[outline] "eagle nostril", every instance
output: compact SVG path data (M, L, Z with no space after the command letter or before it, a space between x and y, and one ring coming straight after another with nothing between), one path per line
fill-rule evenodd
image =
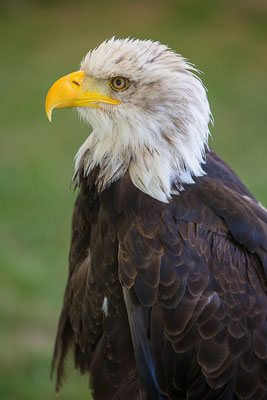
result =
M76 86L80 87L80 85L77 81L73 80L72 83Z

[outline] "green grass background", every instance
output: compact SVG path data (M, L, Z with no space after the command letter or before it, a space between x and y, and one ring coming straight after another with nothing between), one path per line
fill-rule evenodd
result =
M79 68L79 62L88 50L110 36L149 38L165 43L188 58L203 72L202 78L207 88L215 123L210 144L234 169L257 198L267 205L266 156L267 54L266 50L267 4L264 0L241 0L237 1L193 0L170 1L166 0L108 1L30 1L0 0L0 216L0 398L6 400L54 399L54 384L49 381L49 371L54 338L67 274L67 258L70 236L70 223L75 194L68 188L73 171L73 156L88 134L89 128L80 123L75 110L61 110L54 113L52 125L48 122L44 110L45 93L56 79ZM71 358L67 365L68 379L60 395L61 400L90 398L86 378L73 371Z

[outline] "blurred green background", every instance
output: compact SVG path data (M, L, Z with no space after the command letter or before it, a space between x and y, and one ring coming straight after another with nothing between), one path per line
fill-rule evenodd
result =
M56 79L79 68L80 60L88 50L110 36L148 38L163 42L188 58L203 72L202 78L206 87L215 121L210 144L234 169L253 193L263 204L267 204L266 157L267 53L266 48L267 2L258 0L223 1L193 0L82 1L30 1L0 0L0 80L1 84L0 111L1 128L0 159L0 218L0 398L6 400L54 399L54 384L49 381L50 362L67 273L67 259L70 236L70 222L75 195L69 187L73 171L73 158L78 148L88 135L89 128L80 123L75 110L63 110L54 113L52 125L48 122L44 110L45 93ZM87 377L82 378L73 370L71 357L68 363L68 378L59 399L88 399Z

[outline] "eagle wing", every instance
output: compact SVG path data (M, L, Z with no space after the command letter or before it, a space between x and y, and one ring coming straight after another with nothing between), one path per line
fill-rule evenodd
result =
M69 257L69 273L64 296L63 306L59 320L51 371L57 370L56 388L57 392L60 390L64 376L64 362L70 347L74 348L75 367L79 366L82 372L89 370L92 352L102 335L102 324L96 322L102 319L101 304L97 297L97 291L99 288L95 286L95 281L98 277L92 276L90 262L91 255L89 246L91 237L91 225L90 221L95 218L98 212L99 205L98 201L93 201L94 197L94 193L90 187L86 188L84 183L84 190L81 190L76 200L74 210L72 222L72 233ZM89 292L93 293L89 299L86 295ZM96 307L97 299L99 303Z
M137 207L128 218L128 224L124 223L119 232L119 277L124 289L125 299L137 363L147 392L153 400L161 397L156 393L167 394L169 399L185 398L196 399L231 398L232 393L243 399L263 399L267 391L267 376L266 361L267 353L266 238L266 212L254 200L233 190L218 180L212 180L206 177L199 185L188 187L182 195L176 196L169 206L163 206L155 212L148 199L135 202L143 205ZM148 369L150 374L141 372Z
M136 366L126 310L123 298L121 285L118 279L118 268L117 245L113 226L107 223L107 218L94 183L94 176L89 178L81 180L81 189L76 201L73 217L71 244L69 258L69 273L64 297L64 301L59 322L52 364L52 373L55 369L57 374L56 385L56 391L60 390L64 376L64 363L69 352L73 352L75 365L82 373L90 371L90 385L96 399L114 399L143 400L147 398Z

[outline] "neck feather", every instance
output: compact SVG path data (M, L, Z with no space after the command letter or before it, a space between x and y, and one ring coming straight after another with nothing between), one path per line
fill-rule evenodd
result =
M204 175L202 165L205 161L205 148L207 144L209 132L208 126L209 116L209 107L208 114L196 112L195 118L185 122L178 118L172 119L167 116L162 116L160 123L153 118L143 118L135 116L121 119L106 120L99 123L99 114L92 116L91 120L97 119L96 124L92 123L93 131L80 148L75 159L75 177L79 176L79 172L83 171L84 176L88 176L94 168L98 167L99 172L96 181L100 193L113 182L119 179L128 171L134 185L148 195L162 202L168 202L173 194L178 194L183 188L183 184L189 184L194 183L193 177Z

